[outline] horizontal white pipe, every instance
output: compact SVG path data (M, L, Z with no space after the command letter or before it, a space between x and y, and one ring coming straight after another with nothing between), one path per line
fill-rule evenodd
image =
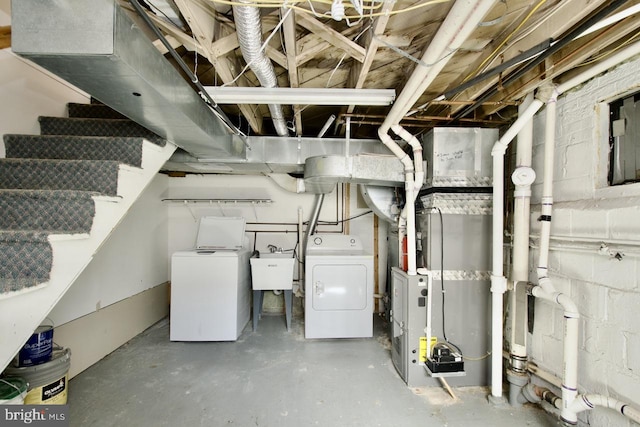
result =
M558 94L561 94L574 87L581 84L602 73L608 70L614 66L622 62L627 60L640 53L640 42L637 42L629 46L608 57L601 62L591 67L584 72L564 82L557 87Z
M638 409L634 408L623 402L611 397L593 394L585 394L577 397L574 401L570 409L576 413L586 410L590 410L597 406L615 410L637 423L640 423L640 412Z
M640 246L640 240L635 240L613 239L608 238L588 237L567 236L561 235L552 235L549 240L554 240L561 241L581 243L606 244L616 245L623 246ZM540 239L541 235L531 234L529 238L535 240Z

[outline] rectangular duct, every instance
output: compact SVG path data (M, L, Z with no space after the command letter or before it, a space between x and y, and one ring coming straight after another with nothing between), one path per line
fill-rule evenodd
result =
M38 0L12 1L12 48L14 52L29 59L81 89L100 101L198 157L233 158L244 159L245 150L244 143L240 137L231 133L184 78L154 46L141 27L113 0L59 0L51 3Z

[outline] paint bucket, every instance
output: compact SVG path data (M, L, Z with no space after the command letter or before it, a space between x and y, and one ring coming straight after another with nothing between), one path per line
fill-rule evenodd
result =
M22 378L13 377L15 378L4 378L0 379L0 405L20 405L24 403L24 398L27 393L28 385L26 381Z
M18 357L18 366L23 367L28 366L32 366L48 362L51 358L53 347L53 334L54 330L52 325L40 325L34 332L19 352Z
M67 403L68 372L70 365L70 359L71 355L70 348L53 352L52 359L48 362L34 366L24 367L17 367L9 366L5 371L5 375L12 377L18 377L28 382L29 386L28 391L24 399L24 404L45 404L62 405Z

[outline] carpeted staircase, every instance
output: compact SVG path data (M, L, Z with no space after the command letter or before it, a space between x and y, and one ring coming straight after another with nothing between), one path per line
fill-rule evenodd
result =
M14 325L13 330L0 333L0 369L5 366L88 263L101 245L174 150L175 146L104 105L94 102L90 104L68 104L69 118L40 117L41 135L4 135L6 158L0 159L0 321L5 326Z

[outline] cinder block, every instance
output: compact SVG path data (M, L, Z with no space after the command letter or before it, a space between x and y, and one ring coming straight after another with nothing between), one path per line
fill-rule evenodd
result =
M636 205L623 208L611 209L608 214L609 216L609 234L612 239L633 240L637 240L640 235L640 221L637 220L640 216L640 206Z
M559 251L559 250L550 251L549 264L551 272L557 272L557 275L577 280L588 281L593 281L593 257L595 256L588 253L577 252L568 250Z
M560 158L560 160L564 178L572 178L589 176L593 175L595 168L593 162L593 154L592 143L589 141L566 146L562 151Z
M636 292L611 289L608 293L608 301L609 323L623 331L633 332L637 332L640 324L640 312L637 307L640 307L640 293Z
M626 358L627 368L636 376L640 376L640 333L625 332L624 336L626 340Z
M634 258L625 257L620 260L614 257L607 255L594 256L593 261L594 282L603 285L618 289L635 289L637 286L637 260Z
M557 367L552 370L554 374L561 376L561 374L563 363L563 359L562 342L556 338L547 336L543 336L542 339L543 350L542 359L545 365L549 367Z
M578 178L569 178L556 181L554 185L554 198L555 202L571 201L589 199L593 198L595 186L594 185L594 181L592 177L580 177Z
M571 209L571 236L607 238L609 227L608 218L608 214L606 210L590 208L592 209Z
M573 280L572 285L572 298L577 305L581 316L598 323L607 321L608 311L607 312L608 288L589 282Z

